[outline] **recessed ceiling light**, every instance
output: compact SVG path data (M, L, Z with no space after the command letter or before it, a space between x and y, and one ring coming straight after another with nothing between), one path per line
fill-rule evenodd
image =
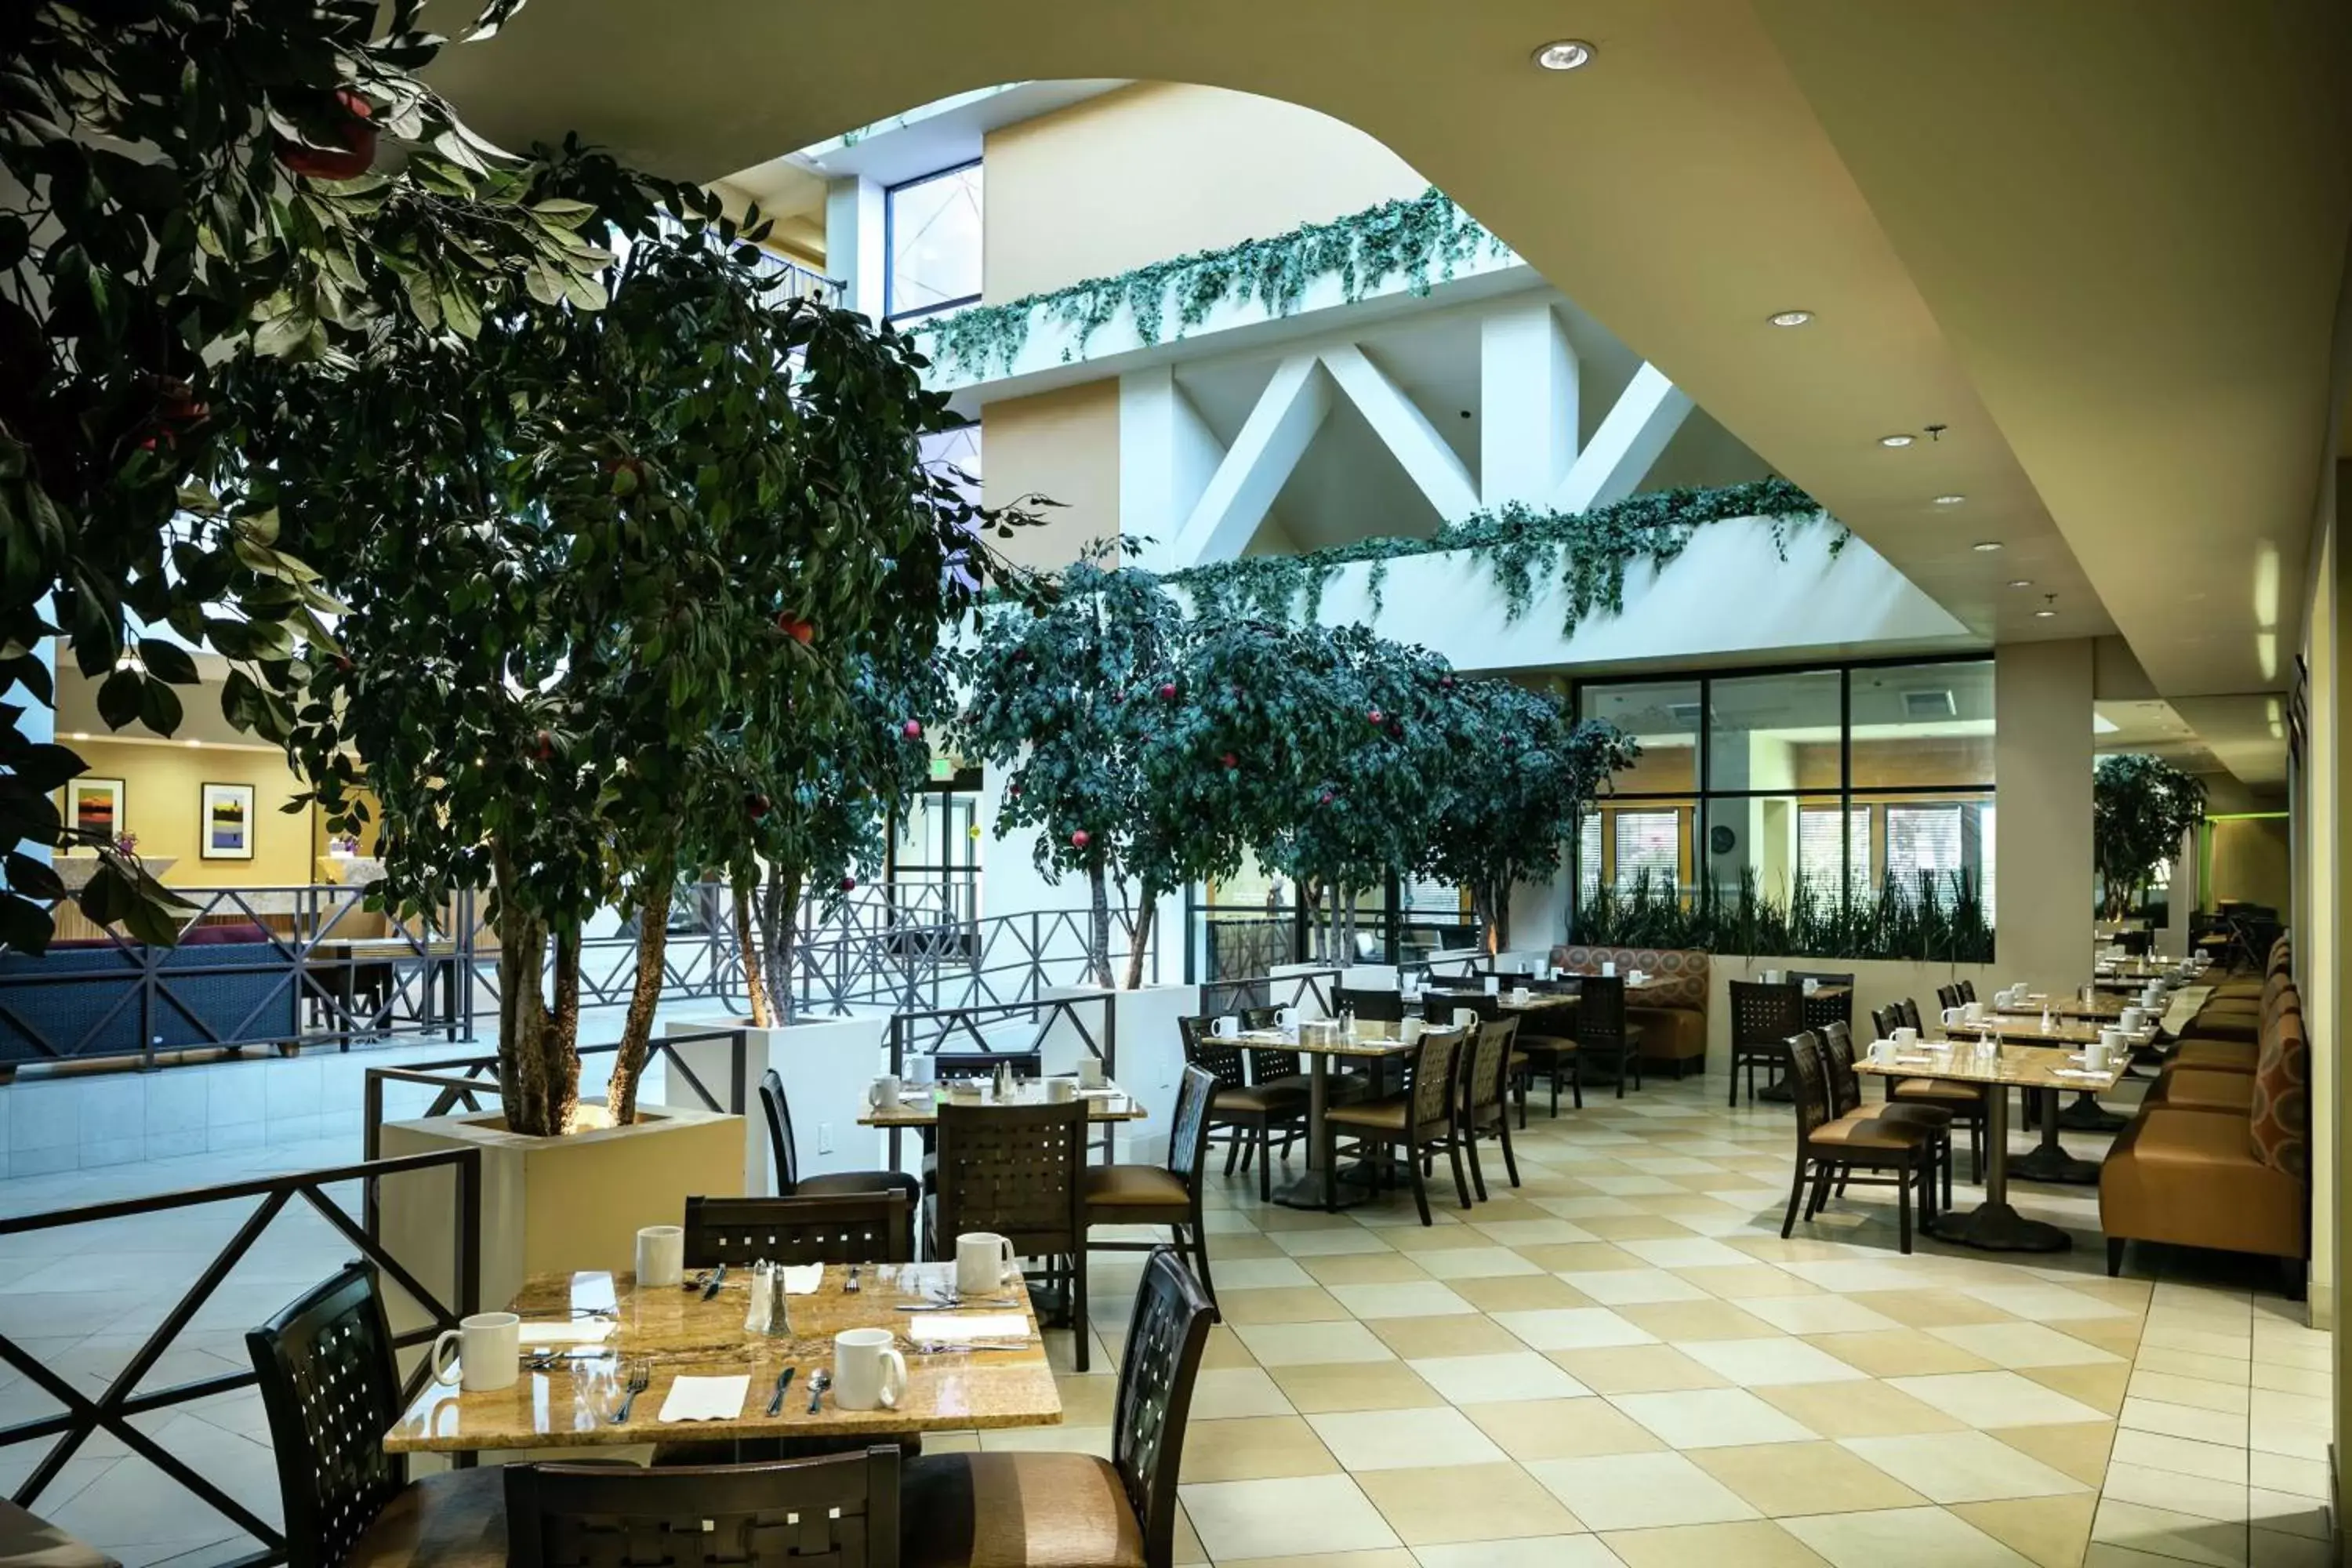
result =
M1885 435L1879 438L1879 444L1887 447L1906 447L1915 443L1916 437L1906 433Z
M1591 43L1575 39L1562 39L1545 44L1534 51L1533 58L1536 64L1547 70L1559 72L1575 70L1591 63L1596 52Z
M87 740L90 738L89 732L79 731L74 731L69 733L69 738L78 741Z
M2058 613L2053 608L2044 608L2033 612L2035 618L2054 618Z
M1934 497L1934 505L1948 507L1962 504L1966 499L1963 494L1952 493Z
M190 747L198 747L202 744L201 741L194 739L189 739L184 743Z
M1971 547L1975 552L1987 553L2000 551L2003 547L2000 541L1979 541Z
M1768 318L1769 324L1783 328L1792 328L1806 324L1813 321L1813 311L1802 309L1792 309L1776 312Z
M2012 589L2022 589L2032 586L2031 579L2015 579L2009 582L2007 585Z

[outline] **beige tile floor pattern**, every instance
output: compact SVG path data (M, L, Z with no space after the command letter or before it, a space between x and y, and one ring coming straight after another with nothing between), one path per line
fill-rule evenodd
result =
M1719 1080L1663 1085L1533 1125L1518 1141L1523 1184L1465 1213L1447 1203L1425 1230L1405 1195L1336 1216L1260 1205L1251 1179L1213 1181L1211 1258L1225 1322L1213 1331L1182 1462L1178 1563L1312 1568L1725 1568L1728 1565L2105 1568L2190 1563L2260 1568L2333 1563L2326 1498L2329 1339L2302 1326L2302 1309L2225 1262L2136 1249L2126 1279L2105 1279L2093 1190L2013 1188L2021 1206L2079 1232L2069 1255L2007 1259L1928 1245L1899 1256L1888 1194L1860 1192L1782 1241L1791 1132L1785 1109L1725 1109ZM1065 1426L937 1442L1108 1451L1118 1342L1139 1263L1103 1254L1093 1263L1097 1356L1090 1375L1064 1377ZM2149 1278L2150 1268L2210 1270L2201 1279Z

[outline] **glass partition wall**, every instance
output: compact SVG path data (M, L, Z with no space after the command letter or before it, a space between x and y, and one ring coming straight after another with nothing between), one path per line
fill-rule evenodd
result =
M1993 920L1995 849L1993 665L1985 658L1579 682L1580 715L1612 721L1641 742L1643 755L1583 824L1575 853L1580 910L1604 905L1614 921L1629 903L1653 909L1765 905L1786 913L1791 923L1864 921L1890 888L1910 904L1930 900L1946 912L1965 901L1980 903L1984 925Z

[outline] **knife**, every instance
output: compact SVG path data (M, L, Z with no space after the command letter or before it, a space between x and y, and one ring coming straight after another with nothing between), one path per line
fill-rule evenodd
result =
M787 1387L794 1376L796 1369L788 1365L779 1374L775 1384L772 1396L767 1407L766 1415L772 1417L780 1414Z
M712 1274L702 1293L701 1300L707 1302L712 1300L722 1286L728 1271L727 1266L722 1262Z

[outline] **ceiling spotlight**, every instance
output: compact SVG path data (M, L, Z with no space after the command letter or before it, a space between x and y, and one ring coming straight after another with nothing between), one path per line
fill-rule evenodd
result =
M1583 40L1563 39L1547 43L1534 51L1533 59L1543 69L1558 72L1572 71L1590 64L1595 54L1594 46Z
M2054 618L2058 613L2053 608L2046 607L2033 612L2035 618Z
M2000 541L1979 541L1971 547L1975 552L1988 553L1999 551L2003 547Z
M1879 444L1884 447L1894 448L1906 447L1915 443L1916 437L1906 432L1884 436L1879 438Z
M2055 594L2046 594L2044 607L2033 612L2035 618L2055 618L2057 612L2054 607Z
M1775 327L1789 328L1801 326L1813 321L1813 312L1809 310L1792 309L1776 312L1768 318L1768 323Z
M2007 585L2011 589L2023 589L2032 586L2031 579L2015 579L2009 582Z
M1934 505L1946 507L1962 504L1966 499L1964 495L1955 493L1939 495L1934 498Z
M201 746L203 742L199 740L194 739L190 739L185 742L186 745L193 748Z

